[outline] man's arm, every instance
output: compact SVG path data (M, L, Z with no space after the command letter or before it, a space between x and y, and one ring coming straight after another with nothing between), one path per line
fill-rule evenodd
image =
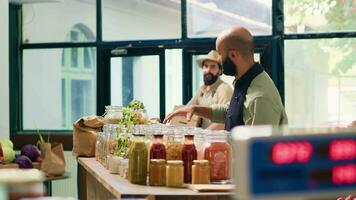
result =
M221 123L212 123L205 129L212 130L224 130L225 128L225 124Z
M193 115L198 115L196 116L203 117L209 119L213 118L212 117L212 108L207 106L192 105L188 105L175 111L171 113L164 119L163 123L171 122L170 121L171 119L176 116L186 116L187 121L190 121Z

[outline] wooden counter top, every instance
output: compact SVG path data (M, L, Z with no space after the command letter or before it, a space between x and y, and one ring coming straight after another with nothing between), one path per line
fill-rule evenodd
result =
M103 167L100 163L95 160L95 158L78 158L78 163L91 175L104 187L115 197L136 196L166 196L189 196L193 197L202 196L223 196L227 197L233 194L228 192L206 192L202 193L196 192L186 188L180 188L158 187L146 186L133 184L129 183L129 181L123 178L118 175L110 174L108 170Z

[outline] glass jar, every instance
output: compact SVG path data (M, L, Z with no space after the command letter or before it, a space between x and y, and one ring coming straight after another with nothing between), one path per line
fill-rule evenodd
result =
M166 152L165 145L163 143L163 134L156 134L152 136L154 137L153 142L150 149L150 159L166 159Z
M166 161L163 159L151 159L150 162L149 182L149 184L152 186L163 186L165 185L166 177Z
M137 114L139 121L138 119L138 124L147 124L149 120L145 109L139 109L134 111L135 113L136 114Z
M207 131L200 128L196 128L193 130L194 136L194 141L197 151L197 159L199 160L203 160L204 158L204 150L206 142L206 137L205 139L206 132Z
M101 143L102 132L97 132L96 138L95 151L95 157L96 161L99 161L100 157L100 153Z
M169 160L182 160L182 135L177 132L173 131L171 131L166 134L166 159Z
M183 161L179 160L170 160L172 161L167 161L166 172L166 186L171 187L183 187L184 182L184 174Z
M211 131L207 135L207 141L204 153L204 158L209 161L210 169L210 181L217 183L224 183L228 181L231 177L231 158L232 160L231 151L231 147L227 140L228 132L224 131Z
M197 158L197 153L196 148L194 142L194 135L185 135L184 138L184 144L182 148L182 158L184 166L184 181L185 183L189 183L191 182L192 168L193 160L196 160Z
M192 184L208 184L210 179L210 171L209 162L206 160L195 160L193 161L192 172Z
M105 106L105 112L103 118L104 116L104 124L118 124L120 119L121 119L123 115L122 112L122 106L115 106L109 105L111 106Z
M148 153L144 140L144 135L133 135L133 137L131 141L129 153L129 163L128 174L128 178L131 183L137 184L146 185L147 181L147 163Z

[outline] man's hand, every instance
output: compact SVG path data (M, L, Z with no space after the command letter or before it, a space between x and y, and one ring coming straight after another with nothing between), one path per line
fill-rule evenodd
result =
M195 106L193 105L190 105L183 107L174 111L167 116L164 120L163 123L167 123L170 122L173 117L178 116L186 116L187 121L190 121L195 111Z

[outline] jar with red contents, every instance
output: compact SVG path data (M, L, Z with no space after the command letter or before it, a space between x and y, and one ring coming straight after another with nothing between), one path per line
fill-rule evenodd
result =
M189 183L191 182L192 174L192 170L193 160L197 160L197 151L194 142L194 135L189 134L188 136L188 134L184 136L184 144L182 148L182 157L184 168L184 181L185 183Z
M157 134L157 133L153 135L153 142L150 149L150 159L166 159L166 149L164 144L163 143L163 134Z
M225 131L211 131L206 135L207 138L207 142L205 146L204 155L204 159L209 160L210 170L210 182L215 183L225 183L229 181L231 177L231 161L232 157L231 152L231 147L228 141L228 136L229 132Z

